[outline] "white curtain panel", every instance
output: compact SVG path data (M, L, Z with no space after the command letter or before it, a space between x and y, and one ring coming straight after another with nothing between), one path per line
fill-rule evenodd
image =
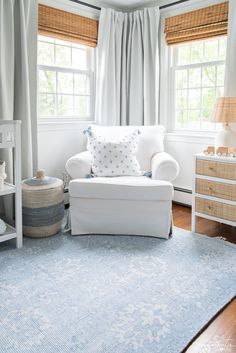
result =
M159 59L158 34L160 13L158 8L154 7L131 13L123 13L115 11L112 9L102 9L100 13L97 55L97 75L95 116L97 124L106 125L148 125L158 123L159 69Z
M229 0L229 10L228 25L227 48L226 62L225 83L225 96L236 96L236 1L234 0Z
M22 177L24 178L32 176L33 172L37 167L37 116L36 112L37 90L37 22L38 1L34 0L0 0L0 99L0 120L22 120ZM7 172L11 178L11 169L12 159L10 153L6 151L1 157L5 159L8 167Z

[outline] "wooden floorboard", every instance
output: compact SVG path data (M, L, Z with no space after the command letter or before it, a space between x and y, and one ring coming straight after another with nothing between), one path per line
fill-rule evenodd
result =
M229 305L228 304L207 327L184 352L187 353L236 353L236 298ZM236 228L205 219L201 218L197 218L197 227L196 229L198 233L207 235L213 237L222 237L231 242L236 244ZM173 207L173 211L174 225L187 230L191 230L191 209L190 207L174 204Z

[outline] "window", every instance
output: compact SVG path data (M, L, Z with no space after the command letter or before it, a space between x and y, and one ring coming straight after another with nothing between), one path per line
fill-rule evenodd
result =
M216 98L223 95L225 65L226 49L226 36L208 40L195 41L190 43L177 45L170 47L172 64L171 67L171 93L172 116L174 116L174 125L171 129L180 130L208 131L216 128L211 122L211 118Z
M93 65L94 49L86 46L56 39L44 36L38 36L38 115L40 119L50 118L53 119L59 118L89 120L92 119L94 107L93 108L94 100L94 78Z

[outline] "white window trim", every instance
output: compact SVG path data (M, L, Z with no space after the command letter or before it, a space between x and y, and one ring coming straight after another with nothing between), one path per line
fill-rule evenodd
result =
M57 115L55 117L51 116L40 117L40 115L38 115L38 121L40 122L51 121L84 121L91 121L94 116L95 104L95 75L93 71L90 71L75 69L54 66L42 65L38 65L38 72L39 74L39 70L52 71L58 72L69 73L82 74L89 77L90 79L90 93L91 94L87 95L80 94L72 96L89 96L90 98L90 116L86 117L67 116L63 116ZM69 95L71 96L73 94L69 94L63 93L63 95ZM49 94L51 93L45 92L39 92L41 93Z
M164 31L165 25L165 19L168 17L177 15L209 6L223 2L220 0L192 0L191 2L187 2L168 8L161 10L160 33L159 42L160 40L160 92L159 96L160 102L159 109L160 123L166 127L167 131L167 139L171 138L180 138L189 140L189 137L194 139L196 141L205 141L208 137L211 141L216 135L217 131L197 131L181 130L173 131L173 124L169 123L172 121L168 117L173 114L169 105L168 96L172 93L170 92L172 85L170 71L169 69L171 64L171 48L166 43Z
M173 60L170 67L169 66L170 84L170 94L172 99L171 104L169 103L170 112L171 116L175 116L176 99L175 76L176 71L196 68L200 68L202 73L202 68L212 66L224 65L225 64L225 60L212 60L212 61L193 64L181 65L176 65L177 59L176 57L175 59L176 50L172 56L171 61ZM176 128L176 123L175 119L168 119L169 130L173 132L182 132L189 133L193 132L197 133L200 132L204 134L205 133L209 133L209 130L205 130L201 129L197 130ZM200 88L202 91L202 88L212 88L216 89L217 88L216 84L215 86L201 87Z
M37 69L37 73L39 78L39 69L58 72L84 74L90 78L90 94L88 95L90 98L90 115L85 117L79 116L81 117L73 116L62 116L58 115L52 116L47 116L41 117L37 112L38 118L38 123L50 123L50 122L54 123L61 122L65 123L70 122L87 122L94 121L95 111L95 65L96 55L92 53L92 48L87 47L86 49L87 59L89 70L82 70L70 67L66 68L67 67L61 67L53 65L48 65L38 64ZM37 101L39 96L39 91L37 94ZM77 96L83 96L82 94ZM51 93L45 92L49 94ZM54 49L55 51L55 46Z

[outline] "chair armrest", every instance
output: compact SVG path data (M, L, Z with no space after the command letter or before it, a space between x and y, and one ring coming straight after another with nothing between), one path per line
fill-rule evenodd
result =
M65 169L72 179L75 179L84 178L89 174L91 173L91 164L92 164L90 155L88 151L86 151L78 154L70 158L66 163Z
M159 180L163 180L171 182L175 180L179 173L179 165L178 163L172 156L165 152L161 152L156 154L152 157L151 163L152 171L152 179Z

